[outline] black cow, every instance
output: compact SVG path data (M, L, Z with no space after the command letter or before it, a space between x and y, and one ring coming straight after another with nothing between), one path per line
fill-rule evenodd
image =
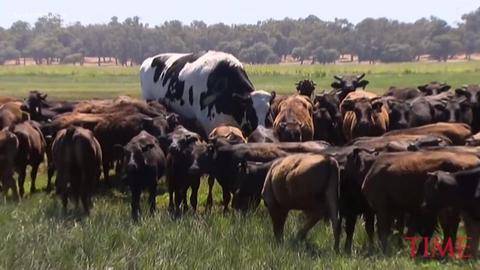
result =
M126 183L130 188L131 192L131 197L132 217L136 222L140 215L140 197L143 190L148 188L149 194L150 213L153 215L156 208L156 202L155 202L158 180L164 175L166 163L165 156L156 138L145 131L141 131L137 136L133 137L127 145L123 147L124 165L124 169L126 173L124 179Z
M425 184L425 208L435 211L449 207L456 209L462 210L468 239L467 244L467 249L464 255L476 257L477 253L480 235L480 167L454 173L439 171L429 174L429 178Z
M362 79L365 77L365 73L358 75L346 75L342 76L336 75L334 77L336 81L334 81L331 85L337 95L340 102L351 92L355 91L358 87L359 88L365 89L369 82L369 81Z
M398 88L393 86L388 89L384 95L385 96L393 97L397 99L407 101L407 100L411 100L423 94L418 89L409 87L405 88Z
M472 110L472 120L471 124L472 130L475 133L480 131L480 87L479 85L475 85L471 84L473 85L466 85L459 88L455 91L457 96L464 96L467 98L467 102L469 103Z
M345 139L342 132L342 124L343 120L342 115L339 108L340 103L336 95L329 93L324 92L320 94L315 96L314 101L313 113L314 131L314 140L322 140L326 141L335 145L340 145L344 143Z

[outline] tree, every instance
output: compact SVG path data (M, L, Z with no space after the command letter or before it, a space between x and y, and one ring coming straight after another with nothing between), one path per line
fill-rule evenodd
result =
M306 48L302 47L295 47L292 51L291 53L293 58L301 62L301 65L303 65L304 60L308 58L309 56L309 55Z
M324 49L323 47L319 47L313 51L313 54L315 61L322 64L333 63L340 57L340 55L338 51L334 49Z
M461 49L462 45L458 40L452 32L448 34L444 34L437 36L435 36L429 44L428 51L431 57L439 61L446 61L456 54Z
M410 61L414 60L415 56L414 50L410 45L406 44L399 44L393 43L395 44L390 44L386 46L385 50L383 51L381 55L380 60L384 62L403 62Z

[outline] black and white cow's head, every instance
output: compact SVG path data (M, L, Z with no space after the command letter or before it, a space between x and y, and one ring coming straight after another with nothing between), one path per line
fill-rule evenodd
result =
M208 108L210 117L212 108L215 108L217 113L221 113L232 116L246 134L250 134L257 126L259 120L256 113L251 95L254 90L254 88L242 66L231 60L224 60L219 61L208 77L207 84L207 92L200 94L200 104L201 108Z

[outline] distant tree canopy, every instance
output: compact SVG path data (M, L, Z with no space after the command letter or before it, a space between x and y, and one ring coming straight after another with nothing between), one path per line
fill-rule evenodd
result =
M38 64L64 63L83 64L83 57L96 57L99 66L108 59L114 59L116 64L123 65L139 64L146 57L165 52L197 52L209 50L220 50L233 54L246 63L277 63L290 56L303 64L306 59L323 64L333 63L343 56L348 55L353 59L373 63L377 61L394 62L418 60L421 55L427 55L439 61L445 61L458 54L464 54L467 60L473 53L480 53L480 9L462 16L462 23L455 27L449 26L445 21L435 17L420 19L413 23L405 23L385 18L374 19L367 18L355 25L344 19L336 19L332 21L324 21L313 15L300 19L267 20L252 24L227 25L222 23L208 25L201 21L194 21L188 25L176 20L153 26L141 22L139 17L128 18L121 22L116 17L112 17L109 23L85 25L78 23L65 25L59 15L49 14L40 18L32 25L23 21L17 21L7 29L0 28L0 64L4 64L7 60L13 60L17 64L25 63L25 58L31 58Z

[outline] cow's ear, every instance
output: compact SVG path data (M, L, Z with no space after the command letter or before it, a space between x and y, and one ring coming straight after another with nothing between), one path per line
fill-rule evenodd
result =
M142 129L146 129L153 126L153 118L147 117L146 117L142 119Z
M354 110L355 104L356 103L352 100L347 99L349 100L344 100L341 105L341 109L344 111L350 111Z
M40 99L42 100L46 100L46 99L48 96L48 94L44 93L46 94L39 94Z
M428 84L423 84L425 85L421 85L417 87L421 92L425 93L427 90L427 88Z
M455 94L458 96L463 96L468 97L470 93L464 88L462 87L463 88L459 88L455 89Z
M383 106L383 102L380 101L376 101L372 103L372 107L374 111L375 110L377 112L381 112Z
M445 84L441 86L440 91L441 92L445 92L449 90L450 90L451 86L447 84Z
M336 89L340 89L342 88L342 84L339 82L333 82L331 85L332 88Z
M168 148L172 142L171 138L167 135L164 135L157 137L157 139L160 145L163 150L168 149Z
M366 87L369 83L369 81L367 80L362 80L357 83L357 87L361 87L363 89L367 88Z
M276 92L275 91L271 91L271 95L269 103L270 103L270 106L272 104L276 97Z

